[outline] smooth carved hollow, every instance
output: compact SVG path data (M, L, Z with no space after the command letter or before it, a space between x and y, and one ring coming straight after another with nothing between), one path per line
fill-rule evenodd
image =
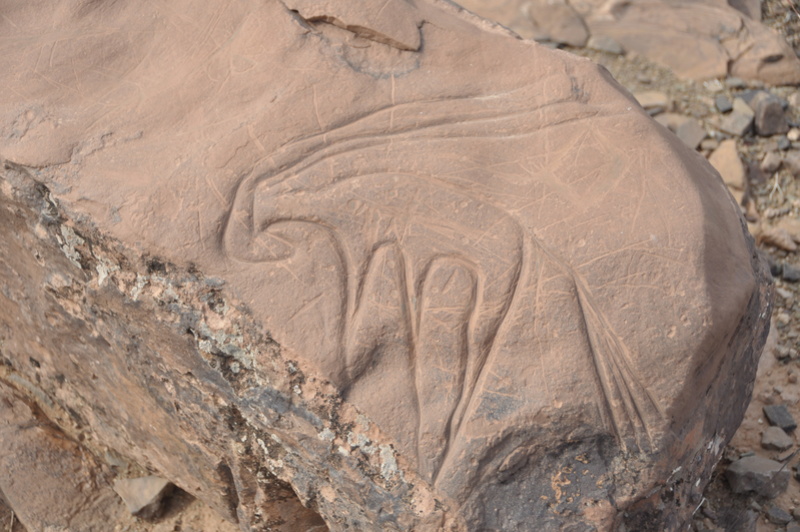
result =
M466 172L450 172L433 157L420 164L410 154L423 149L438 149L452 158L459 153L458 140L479 138L488 144L540 132L535 114L577 103L577 98L549 103L536 108L522 108L497 116L480 97L456 101L423 102L393 106L280 148L239 184L222 236L229 257L248 262L280 262L301 251L307 259L335 264L341 299L341 322L333 328L336 339L321 356L330 377L348 397L389 430L406 451L415 454L422 475L435 482L443 467L458 467L447 458L464 431L464 418L474 414L481 397L487 393L483 383L486 361L492 357L507 314L514 311L522 273L528 276L547 267L567 279L595 373L601 410L620 445L649 450L653 442L653 424L665 414L635 371L628 348L596 305L591 292L574 268L524 229L530 222L518 219L491 184ZM387 393L385 382L389 375L405 382L398 395ZM325 257L315 256L308 243L322 239L326 245L314 248ZM458 103L459 113L450 116L441 108Z

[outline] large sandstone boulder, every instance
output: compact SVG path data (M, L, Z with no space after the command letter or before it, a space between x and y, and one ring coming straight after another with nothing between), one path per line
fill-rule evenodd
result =
M0 223L0 342L2 383L22 395L87 456L120 455L199 498L245 530L313 523L290 495L318 513L332 530L545 530L672 529L690 517L714 465L744 414L769 318L769 282L734 202L711 167L658 125L599 66L525 41L444 1L347 2L242 0L223 5L193 0L153 2L75 0L54 8L45 1L1 2L0 39L4 90L0 95ZM12 504L31 505L7 481L0 486Z

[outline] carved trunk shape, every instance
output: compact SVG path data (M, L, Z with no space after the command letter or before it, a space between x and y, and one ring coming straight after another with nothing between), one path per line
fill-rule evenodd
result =
M334 529L532 530L676 527L689 517L722 449L744 414L769 318L769 282L733 201L710 165L659 128L603 70L586 61L524 41L443 1L319 2L237 1L226 5L184 0L168 2L71 2L51 11L45 2L4 3L0 30L7 90L0 97L4 208L18 220L4 229L0 276L7 282L0 318L3 381L25 392L66 432L96 452L111 448L177 484L249 530L266 524L271 501L292 489Z

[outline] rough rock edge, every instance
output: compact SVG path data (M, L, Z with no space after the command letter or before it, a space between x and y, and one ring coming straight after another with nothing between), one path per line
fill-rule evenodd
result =
M737 374L741 377L726 387L717 386L714 395L709 395L710 388L701 399L711 405L718 405L718 417L706 418L706 425L716 426L713 439L682 466L676 468L662 486L657 486L650 492L632 502L622 516L622 530L684 530L705 501L704 491L712 479L712 474L724 456L723 452L741 423L752 398L758 365L769 335L774 298L774 283L765 253L758 249L744 219L740 218L741 229L750 252L750 263L756 279L755 288L728 345L728 356L722 360L717 373L732 375ZM738 404L732 404L730 390L739 388L746 389ZM724 431L724 427L734 427L730 434ZM615 479L627 481L621 474Z
M252 478L270 491L289 483L304 505L320 513L332 529L368 529L379 522L382 530L465 530L464 524L450 509L452 504L433 494L428 484L417 478L394 449L389 438L351 405L343 402L330 383L306 375L301 363L292 359L254 320L248 310L222 291L223 282L206 278L191 265L185 269L135 252L67 214L37 177L38 170L2 160L3 172L0 176L0 195L45 246L57 246L81 273L73 284L55 296L70 300L73 309L82 309L98 289L108 285L127 302L138 302L153 310L153 319L171 327L176 334L191 333L198 353L238 392L252 386L269 386L274 392L274 404L264 406L262 413L247 412L236 404L227 405L225 419L238 435L241 451L252 442L253 456L239 457L231 478L230 499L241 519L243 511L259 515L255 508L241 508L254 501L241 500ZM101 457L102 444L91 433L91 427L80 427L70 414L71 405L64 405L15 370L5 355L0 337L0 379L32 399L59 428ZM359 471L363 477L351 481L370 488L369 505L364 501L342 501L347 497L328 474L343 460L350 461L349 471ZM305 431L313 426L315 439L329 454L304 453L283 443L282 430L295 424ZM256 354L270 362L254 370ZM253 523L248 524L268 527L279 523ZM319 495L327 491L337 496L328 498ZM241 467L249 470L244 476Z

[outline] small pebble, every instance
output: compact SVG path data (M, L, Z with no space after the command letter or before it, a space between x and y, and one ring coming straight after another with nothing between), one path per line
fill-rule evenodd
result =
M793 439L788 435L780 427L772 426L765 429L762 435L761 443L762 449L771 450L783 451L792 447L794 443Z
M791 94L788 98L788 102L790 106L795 107L800 107L800 91L795 91L795 92Z
M789 140L793 142L800 140L800 129L796 128L792 128L786 135L788 139Z
M715 139L711 138L707 138L700 143L700 148L705 151L712 151L719 147L719 141Z
M735 77L728 77L725 81L725 85L729 88L741 89L746 87L746 83L741 78Z
M781 276L785 281L793 283L800 282L800 269L795 267L788 264L784 264L782 270Z
M783 268L783 264L772 260L771 257L768 257L769 266L771 274L774 278L780 277L782 273Z
M771 506L767 511L765 515L769 521L775 524L781 525L785 525L792 521L792 515L783 509L776 506Z
M733 108L732 102L730 100L727 96L720 94L715 97L714 102L715 106L720 113L726 113L732 110Z
M610 37L603 35L596 36L592 35L588 40L586 47L592 49L609 53L611 54L620 55L624 53L622 46L616 41Z
M778 170L781 165L782 161L782 157L780 153L776 151L769 151L764 157L760 165L761 170L768 173L772 173Z
M790 300L794 298L794 294L789 290L786 289L782 287L776 287L775 289L776 293L786 300Z
M781 404L776 405L768 405L763 408L764 413L771 425L779 427L788 433L791 432L797 428L797 424L785 405Z

